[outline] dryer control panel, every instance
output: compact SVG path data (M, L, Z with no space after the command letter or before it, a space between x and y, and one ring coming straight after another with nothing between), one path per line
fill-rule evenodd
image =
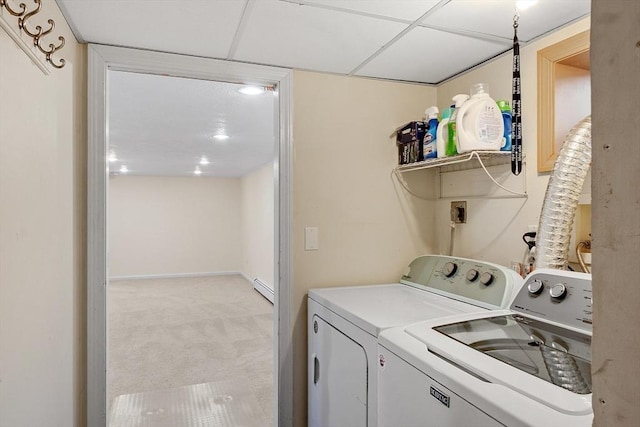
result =
M590 274L550 269L539 269L527 276L525 283L511 305L511 310L524 314L567 325L586 331L592 331L592 287Z
M458 300L490 309L507 308L513 296L522 286L523 281L516 273L505 267L492 263L464 258L436 255L430 255L417 258L410 264L410 272L402 278L401 282Z

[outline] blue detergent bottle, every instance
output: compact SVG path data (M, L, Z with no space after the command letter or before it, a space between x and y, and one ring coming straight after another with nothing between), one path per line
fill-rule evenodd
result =
M503 151L511 151L512 145L512 118L511 109L508 101L504 100L498 100L497 104L501 111L504 123L504 143L500 150Z
M439 111L436 106L431 106L425 112L425 118L427 123L424 136L423 147L423 156L424 160L435 158L437 157L437 139L438 117Z

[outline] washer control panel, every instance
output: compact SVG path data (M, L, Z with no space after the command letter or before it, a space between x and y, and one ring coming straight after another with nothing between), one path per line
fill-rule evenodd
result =
M483 261L437 255L430 255L417 258L410 264L410 272L401 279L403 283L424 287L431 291L459 300L488 308L506 308L514 293L518 291L522 284L522 279L514 272L505 267Z
M526 279L525 283L511 305L512 310L525 314L571 326L588 331L592 331L592 287L590 274L548 269L539 269L530 274Z

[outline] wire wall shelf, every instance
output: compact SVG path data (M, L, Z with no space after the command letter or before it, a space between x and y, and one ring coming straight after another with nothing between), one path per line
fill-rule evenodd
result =
M466 153L442 158L424 160L424 161L395 166L398 172L407 172L432 168L442 168L442 172L449 171L453 171L473 169L482 167L478 161L478 157L482 160L485 166L492 166L510 163L511 153L504 151L474 151Z
M486 167L505 165L509 165L511 161L511 153L502 151L474 151L448 157L428 160L397 166L393 169L393 173L396 177L401 185L409 192L415 195L413 191L409 188L408 182L401 177L404 173L421 170L436 169L440 189L438 198L449 198L445 194L443 187L444 173L476 169L482 169L486 175L496 186L505 191L508 195L496 196L499 197L527 197L526 182L526 161L522 161L525 168L519 176L521 185L521 189L514 190L506 187L496 180ZM480 197L497 197L494 195L486 194ZM464 197L475 197L472 195L466 195ZM458 195L454 197L463 197L462 195ZM479 184L474 183L475 187ZM500 173L504 174L505 170Z

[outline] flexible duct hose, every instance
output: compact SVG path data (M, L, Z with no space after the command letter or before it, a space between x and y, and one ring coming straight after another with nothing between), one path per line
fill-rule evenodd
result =
M568 265L568 257L571 232L575 214L585 179L591 164L592 153L591 138L591 117L588 116L571 129L556 160L546 191L536 238L536 268L566 269Z

